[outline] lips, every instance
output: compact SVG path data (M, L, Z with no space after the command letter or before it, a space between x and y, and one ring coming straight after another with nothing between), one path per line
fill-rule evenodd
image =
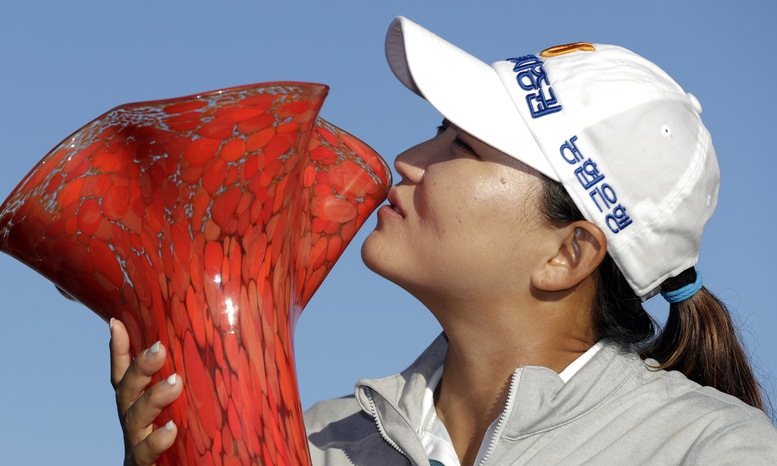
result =
M396 212L404 218L405 214L401 206L396 188L391 188L388 194L388 198L389 206Z

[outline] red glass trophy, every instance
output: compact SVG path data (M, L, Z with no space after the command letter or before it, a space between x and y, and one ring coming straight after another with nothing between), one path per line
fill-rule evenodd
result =
M170 356L158 379L177 371L184 383L184 394L159 416L160 425L171 419L180 427L175 445L160 458L159 465L309 465L309 460L293 361L292 332L300 313L367 216L385 199L390 182L391 173L379 155L358 139L317 117L328 88L320 84L280 82L232 88L178 99L130 104L111 110L71 135L41 160L0 207L0 249L33 268L104 319L118 318L128 327L133 354L161 339Z

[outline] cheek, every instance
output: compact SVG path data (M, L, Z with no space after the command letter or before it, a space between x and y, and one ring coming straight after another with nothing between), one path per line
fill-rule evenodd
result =
M516 205L521 203L521 199L515 200L516 194L508 185L496 182L489 176L474 177L470 176L461 182L439 183L427 192L422 203L424 210L422 218L432 219L439 229L445 228L447 233L458 231L463 234L471 235L476 234L487 235L489 226L518 221Z
M415 193L414 203L422 220L434 220L440 222L447 220L459 213L463 213L468 210L473 210L474 204L481 203L489 197L482 177L475 177L471 174L447 171L442 173L429 173L423 184L419 185Z
M511 255L510 250L524 258L535 243L542 239L535 236L543 223L543 217L537 206L538 187L535 178L521 173L509 173L502 176L497 174L478 180L459 190L455 205L448 204L449 231L448 240L458 242L461 251L470 250L474 255L494 257Z

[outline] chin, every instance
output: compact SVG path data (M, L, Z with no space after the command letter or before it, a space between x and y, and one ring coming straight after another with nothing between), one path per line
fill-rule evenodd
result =
M414 262L406 254L387 244L380 231L373 231L364 242L361 249L361 256L364 263L369 269L378 275L390 281L420 300L425 288L422 284L423 280L419 281L417 276L413 272L420 272Z
M364 264L371 270L379 275L384 276L380 271L381 269L380 265L382 261L380 260L382 255L380 249L382 249L378 238L376 238L376 232L374 231L368 235L368 236L363 243L361 249L361 257Z
M408 265L402 262L404 255L400 253L386 241L388 239L378 231L373 231L365 240L362 245L361 252L362 261L370 270L383 277L395 283L399 284L407 273Z

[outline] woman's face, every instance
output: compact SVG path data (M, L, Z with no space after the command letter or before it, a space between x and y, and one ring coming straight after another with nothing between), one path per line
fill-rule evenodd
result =
M403 179L389 191L389 205L379 208L377 226L364 243L361 253L365 264L375 272L403 287L423 301L430 299L475 299L499 296L519 291L528 292L531 270L548 259L552 246L548 238L549 227L538 207L542 188L538 172L480 141L445 121L437 136L408 150L397 157L394 166Z

